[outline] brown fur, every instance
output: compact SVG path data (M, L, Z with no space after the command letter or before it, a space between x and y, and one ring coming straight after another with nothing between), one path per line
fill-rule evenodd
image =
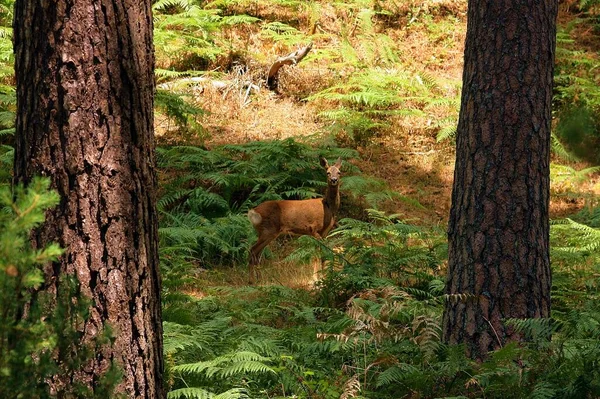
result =
M339 193L341 158L331 167L325 159L321 157L321 165L326 169L328 177L328 185L326 194L324 198L303 200L288 200L266 201L248 212L248 216L258 235L258 240L250 250L250 259L249 263L250 281L255 282L255 266L259 263L262 250L272 241L281 234L310 235L319 239L326 236L335 224L335 217L340 205L340 197Z

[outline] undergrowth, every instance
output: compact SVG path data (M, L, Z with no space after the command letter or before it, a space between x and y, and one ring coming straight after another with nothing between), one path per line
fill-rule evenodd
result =
M98 375L92 390L83 383L72 380L73 375L80 374L103 345L107 345L112 337L109 331L101 331L86 343L73 348L73 342L80 342L81 332L76 328L87 319L89 303L81 294L76 278L67 275L61 276L58 292L50 293L37 290L44 282L43 266L56 261L63 251L57 244L49 244L43 248L34 248L28 238L32 229L44 222L46 210L59 203L59 196L49 189L50 179L34 178L26 188L19 186L11 189L8 185L0 185L0 398L47 398L58 397L81 398L101 398L114 397L113 392L121 377L120 370L110 362L104 372Z
M401 216L384 214L379 206L388 199L410 201L387 188L384 182L362 175L355 161L360 153L334 145L286 140L211 147L183 146L157 148L160 179L160 244L163 290L165 359L170 398L452 398L600 398L599 352L600 326L600 213L597 199L591 198L583 211L552 223L553 313L550 319L509 321L531 340L529 344L506 345L481 363L465 358L463 348L443 344L441 335L446 249L444 232L408 224ZM376 142L378 137L402 131L450 140L455 133L460 82L434 75L454 48L444 26L459 23L464 7L460 1L353 1L349 2L224 0L202 2L195 0L162 0L153 2L158 83L163 85L156 95L157 113L165 115L184 140L209 137L201 119L208 114L199 101L202 84L223 78L227 85L234 75L246 106L253 84L261 88L262 70L275 58L311 41L317 45L294 73L296 77L282 95L318 108L320 124L340 143L359 148ZM324 192L325 178L317 156L343 159L342 206L339 224L326 240L303 237L294 242L295 251L285 254L266 251L266 259L284 258L293 265L319 260L323 267L312 291L280 287L205 287L204 273L230 268L246 274L248 248L256 237L244 213L264 200L315 198ZM598 0L565 1L578 17L559 29L554 99L556 126L551 144L558 160L597 162L600 100L592 33L598 30ZM0 1L0 186L10 186L15 102L12 62L12 0ZM46 329L41 318L21 327L37 344L1 357L0 379L13 383L0 389L24 383L25 371L36 368L41 383L53 365L44 362L62 325L56 320L55 330ZM552 164L553 192L570 191L598 170L594 167ZM421 32L441 51L417 67L399 41ZM29 293L8 286L15 271L12 258L1 266L3 285L25 298ZM29 285L38 283L37 266L30 262L21 277L34 273ZM0 222L9 221L4 209ZM41 355L33 363L30 352ZM227 89L215 95L226 98Z
M348 149L313 146L289 139L283 141L259 142L242 145L228 145L207 150L199 147L175 147L158 149L158 160L161 167L162 195L158 202L161 224L160 234L162 250L170 256L193 257L201 268L210 268L246 264L249 245L255 238L254 231L246 216L247 211L265 200L284 199L304 199L322 196L326 185L325 175L318 161L320 155L333 159L340 157L344 160L342 168L346 175L342 184L343 205L341 213L352 213L357 204L366 203L376 207L379 202L400 196L388 190L382 182L359 175L358 170L350 161L356 157L356 152Z
M445 299L443 276L439 269L446 257L441 235L406 225L396 218L372 211L370 223L345 219L326 242L306 238L292 257L298 260L318 253L326 261L321 280L312 292L279 286L232 288L205 288L203 298L183 296L165 306L165 326L170 378L174 389L168 397L202 397L211 393L225 393L223 397L386 398L408 397L565 398L597 397L600 393L600 377L596 365L599 358L600 319L598 266L600 259L595 249L599 245L598 212L597 207L577 216L579 223L572 220L556 222L552 227L554 284L553 291L553 313L550 319L509 321L519 331L531 338L528 344L510 344L494 352L481 364L465 357L463 348L445 345L441 340L441 316Z
M443 309L446 248L444 232L409 225L399 215L388 215L377 209L367 210L362 218L343 217L325 241L300 236L286 260L291 264L307 263L316 258L324 265L318 282L311 291L276 286L256 287L205 287L196 278L199 269L246 265L248 243L254 239L244 212L262 200L278 198L292 199L314 197L324 185L324 177L316 161L319 155L345 158L345 173L360 173L347 160L357 155L351 150L314 147L290 140L204 149L185 147L161 148L159 160L164 170L161 237L165 287L164 303L165 349L171 387L170 398L226 397L235 398L303 397L308 398L487 397L584 398L600 395L600 375L594 366L600 358L597 341L600 337L599 275L600 217L594 204L571 219L557 220L552 224L553 312L550 319L507 321L531 340L527 343L505 345L482 363L466 358L463 348L445 345L441 338L441 316ZM348 175L342 178L343 197L355 206L364 206L369 191L343 191ZM180 223L175 231L169 224Z

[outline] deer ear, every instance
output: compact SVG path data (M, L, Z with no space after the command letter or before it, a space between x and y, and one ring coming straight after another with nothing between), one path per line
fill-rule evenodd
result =
M329 168L328 161L322 156L320 156L319 159L320 159L320 163L323 168L327 169Z
M338 157L338 158L335 165L333 165L339 169L341 166L342 162L341 157Z

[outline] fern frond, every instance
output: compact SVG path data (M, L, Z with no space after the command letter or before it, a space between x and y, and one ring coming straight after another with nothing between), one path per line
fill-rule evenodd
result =
M543 339L541 340L549 339L553 333L554 333L559 329L561 324L554 321L554 320L546 318L538 318L534 319L508 319L506 324L513 326L517 332L523 333L526 336L536 340Z
M171 8L175 8L179 10L187 10L191 7L193 3L189 0L158 0L153 3L152 7L154 12L166 10Z
M420 84L426 87L430 90L434 90L439 88L439 86L435 78L430 74L426 72L422 71L417 74L416 74L415 78L418 82Z
M246 24L253 24L259 22L260 20L259 18L253 17L245 14L241 15L237 14L239 15L225 16L220 20L220 25L230 26Z
M454 124L450 124L446 126L441 128L438 132L436 137L436 141L439 142L455 137L457 132L457 126Z
M261 362L257 361L249 360L244 361L238 361L220 370L219 375L223 378L227 378L233 375L248 374L266 374L271 373L276 374L274 369Z
M417 368L412 365L404 363L397 363L397 364L387 369L382 372L377 376L376 385L379 388L392 385L394 384L401 383L411 376L411 375L420 372Z
M551 134L551 148L552 152L556 154L560 158L566 161L570 161L572 162L579 161L578 157L572 153L568 151L558 138L556 134L553 131Z
M222 317L192 326L179 324L167 321L163 321L164 329L164 349L166 354L175 354L181 350L185 350L192 346L202 351L209 351L214 344L226 336L231 323L231 319L227 317Z
M340 399L345 399L356 398L361 390L360 376L357 374L355 374L344 383L343 390L342 394L340 395Z
M216 395L213 393L201 388L186 388L182 388L173 390L167 393L167 399L178 399L182 398L189 399L214 399Z
M220 378L227 378L233 375L256 374L261 374L276 373L273 369L263 362L271 360L253 352L243 351L220 356L208 361L204 361L178 365L173 367L173 371L189 374L205 374L207 378L213 378L217 376Z
M10 128L8 129L4 129L0 130L0 137L5 136L14 135L15 133L15 128Z
M182 388L171 391L167 394L167 399L178 399L182 398L189 399L245 399L249 398L247 390L243 388L234 388L224 392L220 394L215 394L211 392L201 388L187 387L189 388Z
M570 239L572 243L572 246L566 247L554 247L555 250L573 253L589 252L593 253L600 248L600 230L575 221L569 218L558 221L553 221L553 226L562 226L569 229L576 234L571 236Z
M551 383L547 381L539 381L534 387L530 397L533 399L551 399L556 397L559 392L557 388Z

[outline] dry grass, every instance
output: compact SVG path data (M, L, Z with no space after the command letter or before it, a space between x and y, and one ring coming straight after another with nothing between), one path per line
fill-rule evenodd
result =
M234 89L225 92L214 90L206 90L198 100L198 104L209 112L200 122L210 133L209 144L237 143L252 141L284 138L310 135L319 132L322 127L316 121L316 110L311 106L304 104L298 104L294 99L279 96L263 88L260 92L247 96L244 88Z
M199 122L206 128L209 138L201 140L206 146L303 136L318 136L327 132L328 124L317 116L321 110L315 105L301 100L308 96L336 83L355 72L354 67L346 68L332 65L340 60L307 60L294 67L287 66L281 71L279 95L267 90L263 82L266 70L276 57L289 53L293 48L282 43L265 39L257 28L241 27L227 31L227 42L244 56L238 59L244 61L247 68L243 71L230 70L220 79L234 83L222 91L207 86L195 96L196 102L209 112ZM445 226L449 215L454 163L454 150L450 142L438 143L435 139L436 131L431 126L456 111L441 108L430 112L430 120L414 117L390 118L392 128L359 149L360 158L353 161L364 173L385 180L392 189L416 201L421 205L399 200L385 204L385 210L400 215L414 224ZM445 96L455 98L459 95L456 83L461 81L466 22L466 0L432 0L407 2L379 1L390 14L375 19L376 29L392 38L400 55L402 68L414 72L425 72L437 80ZM319 2L290 14L289 8L268 6L256 1L244 12L268 21L283 21L306 33L318 23L315 35L311 37L315 51L335 49L343 42L340 33L344 32L360 57L367 57L360 52L362 36L357 23L357 10L340 8L331 2ZM293 265L280 259L263 264L261 284L275 283L290 286L310 287L314 282L313 267ZM206 280L211 285L246 285L248 279L247 270L227 269L207 273ZM551 217L563 216L584 207L584 199L552 196ZM582 188L584 192L600 193L600 183L598 177ZM260 87L259 91L247 90L248 81ZM224 72L231 62L222 63L215 67Z
M303 264L293 263L280 259L276 259L269 261L263 261L258 269L260 274L257 284L266 286L271 285L280 285L292 288L307 289L311 289L319 278L320 264L316 258L312 264ZM221 268L204 272L194 286L208 287L223 286L230 286L239 287L248 285L249 279L248 267L240 266L232 268ZM195 292L192 286L186 292ZM203 294L198 291L197 296Z
M318 136L327 132L327 122L319 118L317 106L300 100L335 83L354 71L334 68L327 61L307 61L282 70L280 78L280 94L272 93L263 87L264 72L276 57L288 53L293 48L262 38L258 30L243 27L240 32L229 30L227 39L235 46L243 46L245 52L257 61L246 63L247 68L243 73L231 71L219 79L233 84L222 91L209 86L195 94L194 101L209 112L198 121L207 131L208 139L198 138L205 146L302 136ZM362 157L354 162L366 173L385 179L393 189L420 202L424 207L415 207L401 201L386 205L390 212L405 214L409 218L421 219L423 223L440 223L447 218L453 156L450 146L435 142L435 131L428 128L432 121L414 117L395 118L391 129L378 137L374 137L366 147L359 149ZM376 20L377 29L383 31L395 41L404 67L409 70L427 72L441 82L448 97L457 97L456 85L448 82L459 82L461 74L466 1L437 1L405 3L402 8L393 9L395 21ZM341 43L340 31L356 30L348 37L361 56L361 27L355 27L357 10L340 9L328 2L321 2L318 6L319 29L314 37L315 50L335 48ZM292 18L284 9L266 8L257 2L248 12L263 19L284 21L305 32L311 28L315 10L303 8ZM247 81L261 87L259 91L247 91ZM448 110L434 111L434 116L441 118L448 116ZM381 2L391 8L394 2ZM435 21L427 16L435 12ZM429 27L434 21L437 31Z

